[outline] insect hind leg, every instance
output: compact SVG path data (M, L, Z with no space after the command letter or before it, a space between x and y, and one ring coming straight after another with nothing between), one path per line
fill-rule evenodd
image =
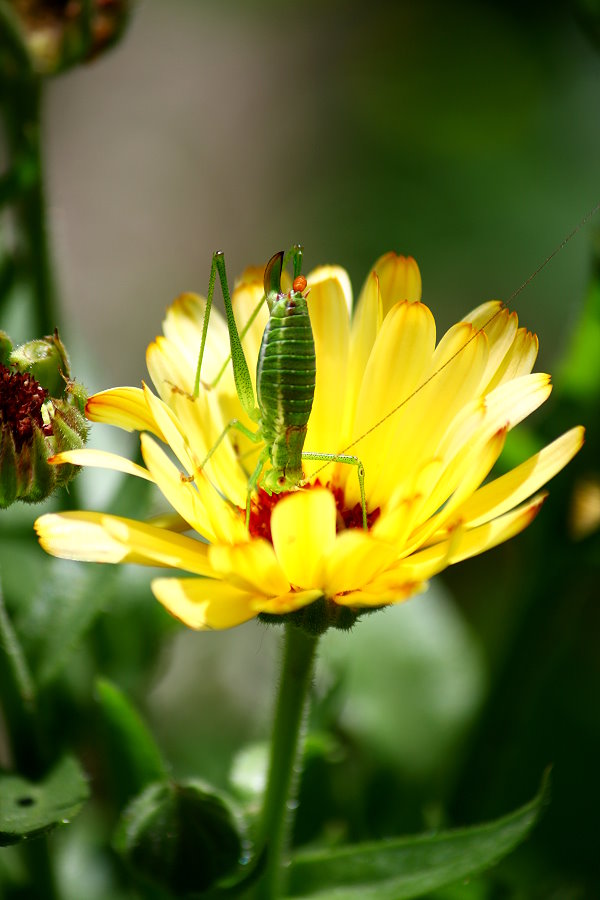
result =
M362 520L363 529L367 531L368 527L365 486L365 472L364 467L360 459L355 456L343 454L333 454L309 452L302 452L302 459L317 461L334 462L355 466L357 470L361 502Z

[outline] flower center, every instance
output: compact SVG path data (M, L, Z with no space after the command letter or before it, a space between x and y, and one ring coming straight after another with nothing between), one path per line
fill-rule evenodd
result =
M249 528L250 535L254 537L262 537L272 543L271 526L271 517L273 509L281 499L293 492L285 492L269 494L259 486L257 494L251 501ZM357 503L352 507L346 507L343 489L338 486L324 485L332 494L335 501L337 514L336 521L336 533L351 528L362 528L362 511L361 504ZM367 523L369 530L380 516L381 509L378 507L372 511L367 513ZM314 483L303 486L302 490L309 490L316 487L323 487L318 479ZM244 515L246 511L240 510Z
M52 424L44 422L41 411L43 405L48 395L47 391L29 374L14 371L0 363L0 427L9 429L12 433L17 453L21 450L24 444L32 442L35 425L46 435L52 435Z

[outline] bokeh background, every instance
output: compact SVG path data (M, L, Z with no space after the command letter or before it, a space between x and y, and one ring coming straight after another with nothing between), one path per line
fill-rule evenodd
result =
M122 43L111 53L48 84L44 121L53 243L61 296L62 324L76 374L92 391L145 378L145 345L157 335L166 305L183 290L205 291L213 249L224 248L231 277L296 241L303 243L307 268L332 261L347 267L357 293L372 261L389 248L416 256L422 270L425 298L442 330L486 298L509 298L600 198L600 57L593 23L578 5L506 2L262 3L142 0ZM508 450L508 463L582 420L591 434L577 462L555 480L541 517L526 535L437 579L427 595L360 624L352 634L326 635L317 671L313 728L321 736L308 765L296 835L300 843L324 833L353 840L477 822L506 812L533 796L546 766L553 765L553 802L531 842L489 876L443 893L443 897L600 897L598 808L599 692L598 532L576 542L567 527L576 483L598 469L598 399L577 397L560 382L593 275L594 222L582 229L514 301L521 321L540 335L540 369L556 372L557 391ZM94 595L72 648L61 647L61 624L76 615L63 585L91 587L79 567L48 560L22 539L33 517L23 508L6 520L0 547L5 595L28 639L37 670L50 680L59 672L64 720L56 742L74 742L93 776L100 813L87 809L73 828L60 835L65 883L76 893L81 873L90 880L89 899L121 896L114 860L91 849L110 817L111 773L100 748L92 681L99 672L117 681L141 709L178 775L198 774L223 784L241 745L266 739L276 674L278 632L253 623L225 634L191 634L167 617L150 596L148 572L96 570ZM91 509L134 500L115 480L84 472L79 489ZM95 425L95 445L135 451L135 442ZM7 330L24 339L25 321L16 306L7 313ZM24 578L35 601L22 601Z

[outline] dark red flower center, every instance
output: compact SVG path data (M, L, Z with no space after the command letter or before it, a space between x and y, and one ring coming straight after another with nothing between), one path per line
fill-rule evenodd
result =
M44 434L52 435L52 423L44 423L41 412L42 406L49 394L29 373L21 373L0 364L0 424L3 430L7 428L12 432L17 452L21 450L24 444L31 442L35 426L39 427Z
M271 516L274 508L279 501L293 492L284 492L270 495L259 486L256 496L251 501L249 532L253 537L262 537L272 543L271 526ZM336 506L337 515L336 520L336 532L352 528L362 528L362 511L361 504L357 503L352 507L346 507L344 501L344 493L342 487L335 487L328 484L324 486L333 494ZM380 508L378 507L372 511L367 513L367 523L369 530L380 516ZM309 490L313 488L323 486L318 479L314 483L305 485L302 490ZM246 511L240 510L244 515Z

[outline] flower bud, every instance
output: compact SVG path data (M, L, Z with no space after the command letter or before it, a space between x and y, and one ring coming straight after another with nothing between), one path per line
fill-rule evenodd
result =
M54 335L39 339L32 340L12 350L9 355L8 362L20 372L30 374L52 397L59 397L65 394L67 381L69 374L69 362L65 348L56 331Z
M127 23L131 6L130 0L91 0L88 12L82 0L69 0L58 3L54 0L31 0L15 4L15 11L23 30L23 36L35 71L40 75L53 75L84 61L94 58L112 46L120 37Z
M32 341L13 350L8 335L0 334L0 508L5 508L18 499L28 502L39 502L47 498L57 487L67 484L79 470L73 465L52 466L47 460L60 451L82 448L87 437L88 429L83 412L85 393L83 387L69 380L69 359L57 332L52 336Z

